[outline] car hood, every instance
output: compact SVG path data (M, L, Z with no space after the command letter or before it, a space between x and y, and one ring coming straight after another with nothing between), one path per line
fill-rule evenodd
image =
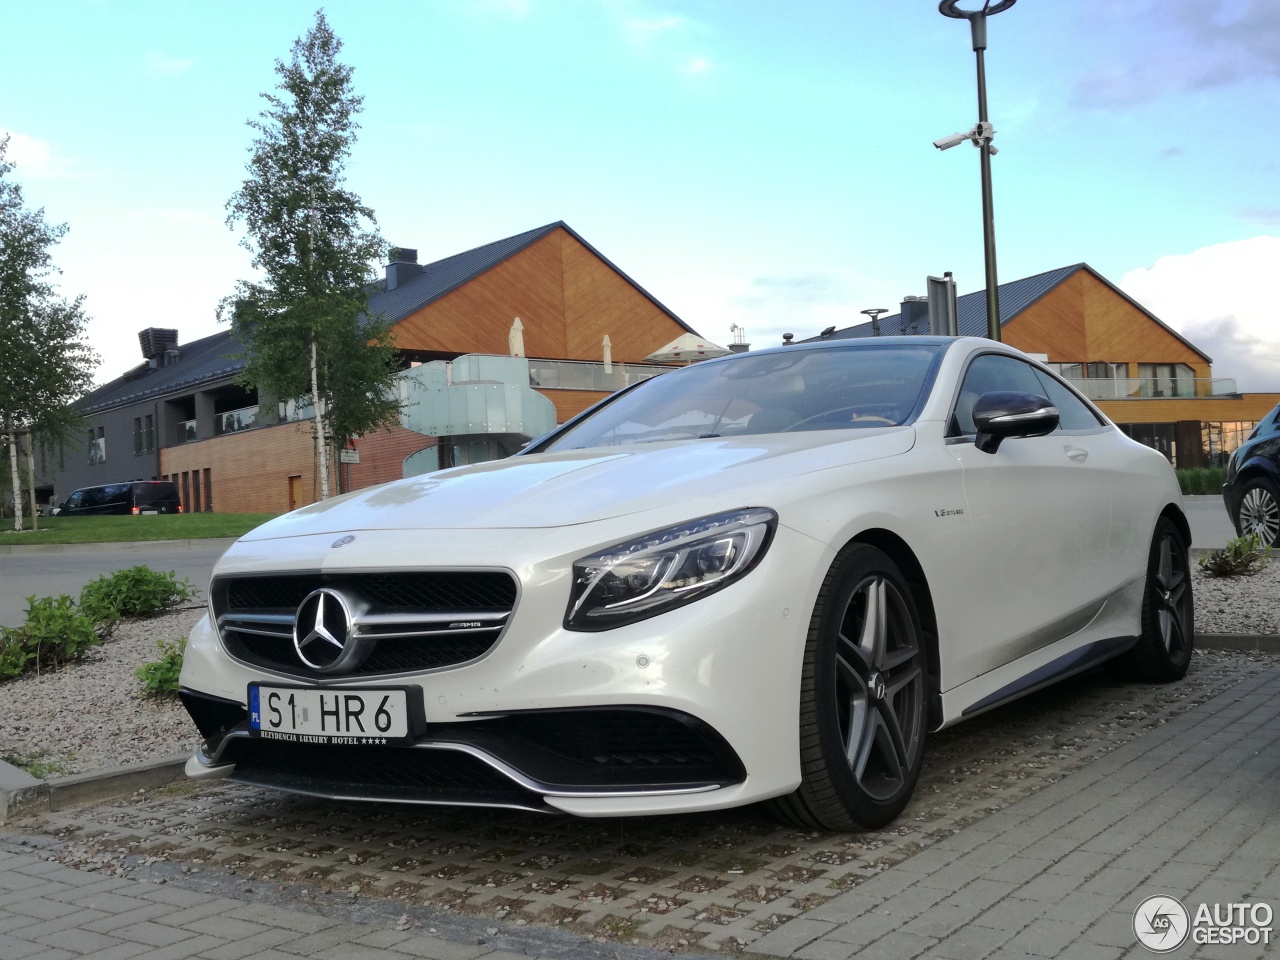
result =
M792 477L906 453L914 444L915 432L910 426L850 431L764 435L744 438L679 441L524 456L417 476L319 502L274 519L245 535L244 541L364 530L549 528L594 522L649 511L677 501L715 497L732 506L769 506L785 493Z

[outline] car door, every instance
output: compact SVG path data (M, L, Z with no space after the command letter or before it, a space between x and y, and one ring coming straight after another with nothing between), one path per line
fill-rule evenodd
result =
M956 681L964 682L1083 629L1097 613L1110 590L1109 546L1111 511L1104 434L1115 429L1104 424L1065 387L1027 361L1005 354L990 353L974 356L964 374L949 429L948 448L963 467L963 484L973 532L973 559L976 589L972 648L959 655ZM980 395L996 390L1042 395L1057 393L1067 411L1058 429L1047 436L1005 439L994 454L982 452L974 444L973 404Z

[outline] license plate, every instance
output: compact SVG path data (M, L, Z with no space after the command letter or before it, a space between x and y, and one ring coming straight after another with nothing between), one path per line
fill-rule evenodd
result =
M410 737L407 691L398 688L365 689L330 689L283 687L250 684L248 690L250 727L261 738L327 744L384 744L402 742Z

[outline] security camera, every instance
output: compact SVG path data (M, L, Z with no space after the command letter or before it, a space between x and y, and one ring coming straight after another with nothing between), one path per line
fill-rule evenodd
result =
M973 131L959 132L943 138L933 141L933 145L938 149L944 151L957 146L971 139L973 135Z

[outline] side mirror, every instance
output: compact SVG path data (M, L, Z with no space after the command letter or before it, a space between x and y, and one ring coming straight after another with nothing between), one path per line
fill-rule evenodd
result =
M996 453L1002 441L1007 438L1042 436L1052 432L1059 424L1059 413L1049 400L1039 395L1014 392L989 392L980 396L973 406L973 417L976 430L975 445L981 451L992 454Z

